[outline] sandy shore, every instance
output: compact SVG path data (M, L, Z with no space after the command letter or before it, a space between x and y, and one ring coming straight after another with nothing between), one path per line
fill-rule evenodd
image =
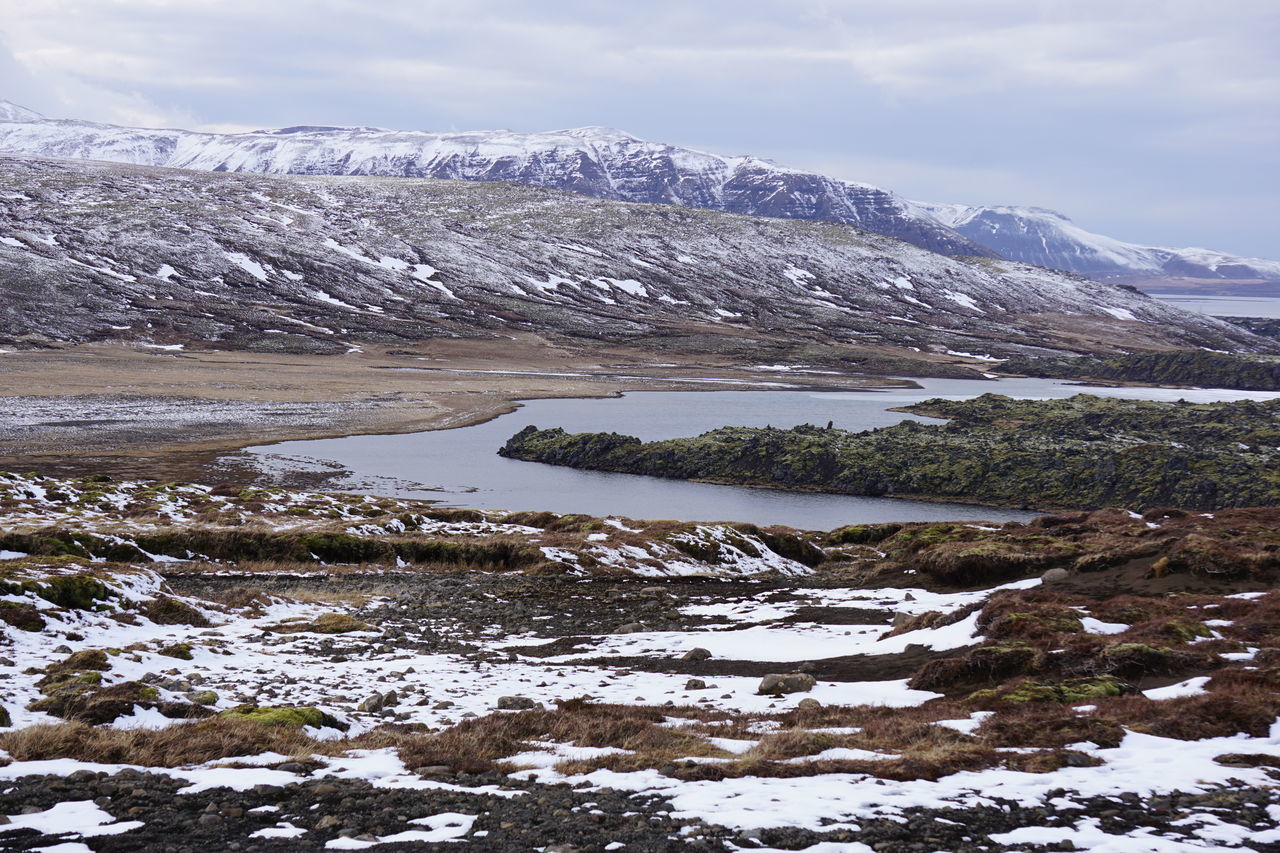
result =
M450 428L481 422L512 410L521 399L612 396L625 391L806 388L849 390L915 383L876 377L753 369L713 361L658 362L652 353L616 348L595 350L563 347L531 336L500 341L444 340L417 345L410 351L370 347L340 356L184 351L104 345L0 353L0 470L74 474L97 473L167 479L210 479L213 461L238 448L275 441ZM217 476L235 478L234 466L217 465Z

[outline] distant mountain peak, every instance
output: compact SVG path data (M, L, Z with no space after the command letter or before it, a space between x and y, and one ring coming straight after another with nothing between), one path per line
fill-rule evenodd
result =
M0 121L43 121L46 117L35 111L4 99L0 99Z

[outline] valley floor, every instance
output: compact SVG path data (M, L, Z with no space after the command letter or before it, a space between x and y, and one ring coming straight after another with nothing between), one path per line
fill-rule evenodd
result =
M617 347L592 350L551 344L527 335L506 340L440 339L403 351L374 348L339 356L296 355L91 345L0 352L0 469L69 474L102 473L163 479L235 479L235 471L211 467L220 454L253 444L364 433L399 433L471 425L512 410L522 398L613 396L623 391L800 388L848 390L913 384L908 380L840 374L827 371L779 373L743 367L713 355L701 360Z
M1 729L0 849L57 851L240 850L808 850L812 853L1041 850L1174 851L1280 849L1280 729L1276 509L1131 514L1115 510L1006 524L889 524L818 533L777 528L436 509L425 503L372 496L0 475L0 703L11 719ZM770 692L763 677L777 673L796 680L797 692Z

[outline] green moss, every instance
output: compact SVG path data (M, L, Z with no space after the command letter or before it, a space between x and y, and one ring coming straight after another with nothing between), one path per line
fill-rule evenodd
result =
M833 546L850 544L857 545L874 545L879 543L903 529L903 525L895 523L879 524L852 525L836 529L828 534L825 540L825 544Z
M332 716L314 707L263 707L252 705L243 705L221 712L220 716L257 723L261 725L285 727L296 727L309 726L317 728L327 727L345 730L347 726Z
M193 703L205 706L216 704L219 699L218 693L212 691L193 692L188 697Z
M46 668L46 672L50 673L86 670L106 671L112 667L106 651L98 649L85 649L73 653L62 661L50 665Z
M288 621L272 626L268 629L276 633L298 633L309 632L327 634L339 634L352 632L373 630L371 626L347 614L337 613L326 613L308 621Z
M41 679L35 684L41 695L50 696L73 693L83 693L100 686L102 682L102 673L95 671L67 671L50 674Z
M184 660L192 660L192 644L183 642L170 645L160 649L157 654L161 655Z
M1009 689L996 689L975 691L966 700L978 704L988 704L994 701L1019 703L1032 702L1053 702L1070 704L1123 695L1127 688L1120 680L1110 676L1073 679L1055 683L1026 680Z

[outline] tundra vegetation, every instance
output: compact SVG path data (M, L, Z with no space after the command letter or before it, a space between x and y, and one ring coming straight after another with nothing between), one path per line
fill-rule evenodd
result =
M1192 386L1264 391L1280 391L1280 359L1267 356L1217 352L1208 350L1173 350L1100 356L1014 357L1000 365L1000 372L1035 377L1133 383L1149 385Z
M215 822L190 815L191 831L210 844L240 843L285 817L316 847L344 836L393 837L378 809L344 808L341 797L372 797L376 786L452 785L453 811L478 815L473 829L516 848L517 823L476 799L497 788L505 797L554 796L556 782L587 784L603 825L696 782L717 805L685 823L714 849L726 849L742 828L720 811L742 788L822 781L897 795L895 786L937 784L946 810L924 812L941 827L968 811L960 779L1050 779L1065 769L1075 781L1047 785L1091 814L1107 807L1076 787L1133 761L1134 750L1207 749L1187 766L1245 831L1270 831L1236 801L1259 796L1280 765L1268 738L1280 710L1280 509L1093 511L1042 516L1029 523L891 523L815 531L555 514L460 511L407 500L350 495L0 474L4 526L0 628L9 644L0 742L14 794L42 804L50 781L31 763L56 759L145 768L131 777L81 775L59 785L117 786L102 807L111 815L146 825L113 837L144 846L174 821L175 790L164 778L200 780L207 774L273 774L269 786L217 790ZM806 843L876 841L883 821L862 816L859 830L815 824L800 830ZM1168 830L1194 834L1193 806L1170 791ZM601 772L653 780L643 795L612 793ZM805 644L797 661L771 655L773 640ZM765 686L778 673L801 685L796 693L771 695ZM268 795L287 815L241 808ZM1005 831L1046 819L1030 814L997 825ZM912 838L894 836L882 849L908 851ZM372 773L374 789L350 788L359 772ZM664 636L680 639L666 651L645 651ZM308 801L295 807L284 792L296 786ZM996 826L967 833L982 844ZM948 849L976 849L957 835ZM1138 831L1119 819L1109 833Z

